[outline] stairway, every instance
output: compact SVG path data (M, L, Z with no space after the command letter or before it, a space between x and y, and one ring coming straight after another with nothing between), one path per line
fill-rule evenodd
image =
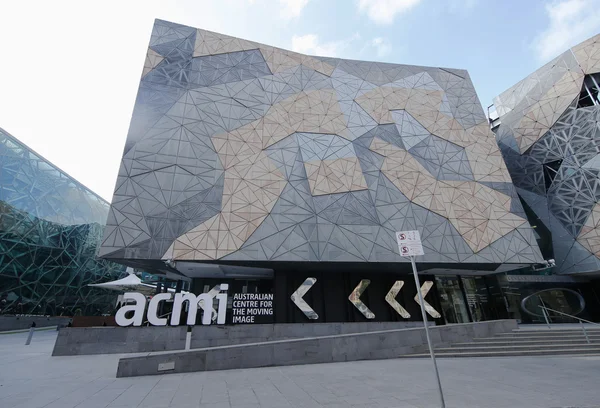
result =
M448 347L435 347L435 355L441 357L490 357L513 356L560 355L600 355L600 328L586 328L590 344L586 340L581 328L561 328L543 329L538 326L536 329L516 329L508 333L499 333L492 337L474 339L470 342L452 344ZM429 356L429 354L416 354L405 357L420 357Z

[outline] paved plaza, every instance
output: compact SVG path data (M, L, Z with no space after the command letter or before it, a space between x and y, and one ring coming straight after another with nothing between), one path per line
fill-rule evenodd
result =
M117 379L115 375L119 355L50 357L56 335L55 331L36 332L31 346L25 346L26 333L0 335L0 408L66 408L199 407L225 408L282 407L313 408L438 407L439 403L430 362L426 359L405 359L250 369ZM600 357L531 357L451 359L438 360L448 408L543 407L600 407Z

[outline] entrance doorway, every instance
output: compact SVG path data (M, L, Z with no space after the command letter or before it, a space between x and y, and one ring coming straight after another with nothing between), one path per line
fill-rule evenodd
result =
M456 276L437 276L436 278L442 310L446 323L467 323L471 321L467 307L466 299L462 290L460 277Z
M497 314L491 301L487 283L485 277L461 277L471 317L473 322L492 320L497 318Z

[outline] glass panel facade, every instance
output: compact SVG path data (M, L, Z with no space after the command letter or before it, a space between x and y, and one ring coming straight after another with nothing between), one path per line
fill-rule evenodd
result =
M456 276L438 276L436 278L438 285L438 289L440 297L440 302L442 306L443 315L445 319L446 323L468 323L470 320L464 297L460 285L460 278Z
M108 203L5 132L0 128L0 314L95 315L112 312L116 301L116 293L87 287L88 283L97 283L117 279L125 274L125 267L96 257L97 248L102 237L108 211Z
M596 322L600 311L600 298L598 288L592 283L566 276L562 277L525 275L525 276L509 276L499 276L498 282L503 294L508 312L508 318L516 319L523 323L546 323L539 305L543 305L549 308ZM564 322L575 322L574 320L552 313L552 321L557 323ZM584 308L582 309L582 298Z
M466 296L471 316L474 322L480 321L491 320L495 319L497 314L493 304L490 300L490 296L487 283L485 277L462 277L462 281L464 286Z

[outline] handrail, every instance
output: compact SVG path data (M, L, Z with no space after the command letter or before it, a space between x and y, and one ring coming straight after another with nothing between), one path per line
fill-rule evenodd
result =
M591 324L600 326L600 323L592 322L588 320L572 315L552 309L542 305L538 305L544 313L544 317L549 328L550 328L550 320L549 322L550 317L547 311L551 311L555 313L573 318L579 321L583 332L585 337L588 344L591 343L588 336L587 332L583 323L584 322Z
M572 315L562 312L543 306L539 306L539 307L556 313L570 317L571 317L580 321L600 326L600 323L592 322L588 320Z

